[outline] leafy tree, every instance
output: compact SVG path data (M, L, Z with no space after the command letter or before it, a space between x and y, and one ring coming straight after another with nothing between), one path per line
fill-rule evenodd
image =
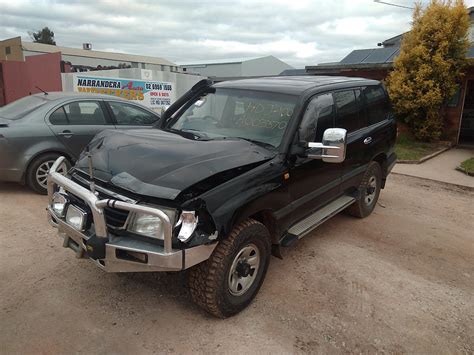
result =
M470 22L467 8L462 0L431 0L430 4L425 9L418 3L414 9L412 28L403 38L399 55L394 62L394 69L387 78L387 86L397 115L410 126L417 139L430 141L439 139L443 131L444 123L444 111L449 100L456 92L457 84L462 77L464 68L466 64L466 54L469 47L468 33Z
M44 28L35 32L33 32L29 35L33 38L33 42L40 43L48 44L52 45L56 45L56 43L54 39L54 32L47 27L44 27Z

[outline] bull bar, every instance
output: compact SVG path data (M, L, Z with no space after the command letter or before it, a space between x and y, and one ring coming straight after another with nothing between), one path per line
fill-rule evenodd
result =
M173 225L168 216L161 209L110 199L100 199L92 192L56 171L66 158L62 156L55 161L49 172L47 188L48 194L48 219L51 225L57 228L59 234L63 236L64 240L63 246L73 249L79 258L85 257L86 242L91 236L75 229L53 211L52 206L54 194L59 187L83 200L87 204L91 211L95 236L105 240L105 259L95 260L98 266L108 272L172 271L177 271L186 269L208 259L218 243L207 244L181 249L173 249L172 244ZM163 246L151 243L127 236L119 237L109 234L104 213L105 207L123 210L133 213L144 213L158 217L163 225L164 235ZM120 256L126 254L146 256L141 260L132 260Z

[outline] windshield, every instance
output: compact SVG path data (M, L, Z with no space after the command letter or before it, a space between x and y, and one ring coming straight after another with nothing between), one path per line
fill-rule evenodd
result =
M276 147L280 145L283 136L294 109L297 97L283 94L247 90L227 89L221 89L217 88L215 92L206 94L190 105L180 110L170 122L168 129L175 131L189 132L201 139L245 139L261 145Z
M47 102L46 100L40 97L36 96L27 96L6 105L0 108L0 117L13 120L18 119L24 116L35 109L39 107Z

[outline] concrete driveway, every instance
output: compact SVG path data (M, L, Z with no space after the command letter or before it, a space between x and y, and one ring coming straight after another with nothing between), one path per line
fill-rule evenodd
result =
M0 185L0 353L45 354L96 353L106 354L191 353L439 353L472 353L474 348L474 221L472 217L474 192L450 187L430 181L393 174L381 196L380 203L372 215L362 220L340 214L323 225L293 248L284 250L284 260L272 258L267 278L257 298L248 309L233 318L222 320L212 318L190 303L185 286L186 274L105 274L88 261L75 259L72 252L61 247L61 241L46 221L45 207L46 199L15 185Z
M439 181L462 186L474 188L474 177L469 176L459 171L455 170L460 164L462 162L474 156L474 149L453 148L421 164L398 164L394 167L393 172L401 174Z

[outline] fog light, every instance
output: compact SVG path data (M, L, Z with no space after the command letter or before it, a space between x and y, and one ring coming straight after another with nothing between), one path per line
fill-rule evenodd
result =
M79 231L83 231L86 218L87 214L83 211L76 207L77 206L70 205L67 209L66 218L66 222L74 228Z
M67 202L68 202L66 198L61 194L56 192L53 196L51 207L55 214L59 217L64 217L65 209Z

